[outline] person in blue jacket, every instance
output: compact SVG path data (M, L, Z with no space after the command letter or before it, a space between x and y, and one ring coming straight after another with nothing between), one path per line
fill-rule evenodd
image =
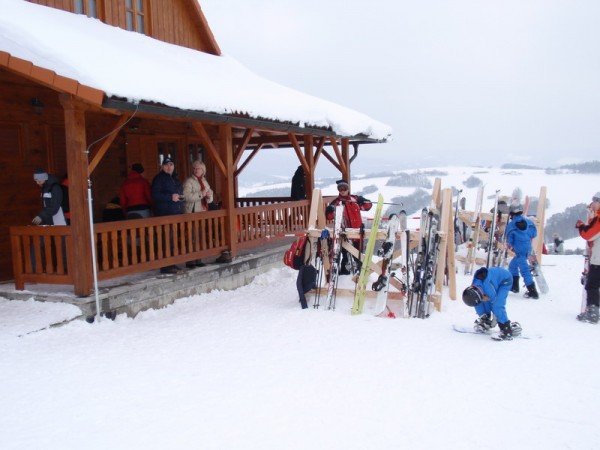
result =
M175 168L173 160L169 157L165 157L162 162L161 170L154 178L152 182L151 191L155 216L165 216L170 215L183 214L184 208L183 186L173 173ZM170 265L160 269L161 273L172 274L179 273L180 269L174 265ZM173 246L172 239L169 245Z
M511 322L508 318L506 310L506 305L507 297L511 287L512 281L512 275L508 270L501 267L493 267L489 268L482 267L475 272L472 285L466 288L463 293L463 300L465 304L474 308L479 316L475 323L474 328L476 332L485 333L494 328L497 323L500 328L499 337L506 340L510 340L514 336L520 335L522 330L518 322Z
M539 297L528 260L532 249L532 239L537 236L537 230L533 221L523 215L523 209L521 205L516 205L511 207L511 212L512 220L507 224L506 235L507 245L512 249L515 254L510 263L508 268L513 277L511 291L515 293L519 293L519 272L521 273L527 289L524 297L529 298L538 299Z

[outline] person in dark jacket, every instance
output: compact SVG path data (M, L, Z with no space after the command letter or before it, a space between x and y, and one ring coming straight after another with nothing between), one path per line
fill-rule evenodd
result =
M152 199L154 203L154 212L155 216L162 216L180 214L184 213L183 190L182 185L174 175L175 166L173 160L169 157L165 157L162 163L161 171L154 177L151 188Z
M292 200L302 200L306 199L305 177L305 173L301 164L295 172L292 178L291 185L291 192L290 196Z
M33 178L37 185L41 188L42 208L32 220L32 224L37 225L66 225L64 214L62 208L63 192L57 177L48 173L42 169L37 169L34 173Z
M161 171L154 177L151 188L152 198L154 205L154 212L155 216L165 216L170 215L183 214L184 210L184 202L183 189L182 185L174 175L175 166L173 160L169 157L165 157L162 162ZM177 266L171 265L160 269L161 273L173 274L181 271Z
M126 218L146 218L150 217L150 210L152 202L152 196L150 184L143 176L144 169L141 164L136 163L131 166L131 171L126 179L121 186L119 195L120 203Z

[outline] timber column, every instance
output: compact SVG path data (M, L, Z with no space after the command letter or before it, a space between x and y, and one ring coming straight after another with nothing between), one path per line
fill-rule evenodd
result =
M64 109L67 169L69 181L69 202L71 214L71 223L70 227L71 233L72 250L68 256L68 269L73 275L75 295L82 297L90 295L93 287L92 256L90 244L91 236L89 223L90 217L87 200L88 160L86 149L85 107L83 103L74 99L70 94L60 94L60 101Z
M226 225L225 223L227 239L232 257L237 255L238 240L237 219L235 208L235 180L234 169L233 150L232 129L231 125L219 125L219 152L225 168L224 180L222 184L224 208L227 212Z
M304 153L305 159L309 168L308 173L305 173L305 188L307 199L312 200L312 193L314 189L315 172L315 168L313 148L313 135L304 135Z
M342 144L342 159L343 164L341 164L342 170L342 178L346 180L347 182L351 184L351 172L349 156L349 138L343 138L341 142Z

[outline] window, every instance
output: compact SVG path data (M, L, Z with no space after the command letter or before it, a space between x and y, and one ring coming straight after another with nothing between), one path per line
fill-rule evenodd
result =
M188 151L190 167L191 167L191 163L192 163L197 160L204 161L204 149L202 145L198 143L189 143L188 146Z
M145 33L145 10L144 6L145 0L126 0L126 29L131 31L135 31L141 33Z
M97 9L96 0L74 0L74 12L77 14L84 14L90 17L97 18Z

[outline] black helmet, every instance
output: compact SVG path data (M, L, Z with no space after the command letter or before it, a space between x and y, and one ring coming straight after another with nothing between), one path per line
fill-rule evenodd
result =
M464 303L468 306L473 307L477 305L483 301L483 295L479 287L475 286L469 286L463 291L462 298Z

